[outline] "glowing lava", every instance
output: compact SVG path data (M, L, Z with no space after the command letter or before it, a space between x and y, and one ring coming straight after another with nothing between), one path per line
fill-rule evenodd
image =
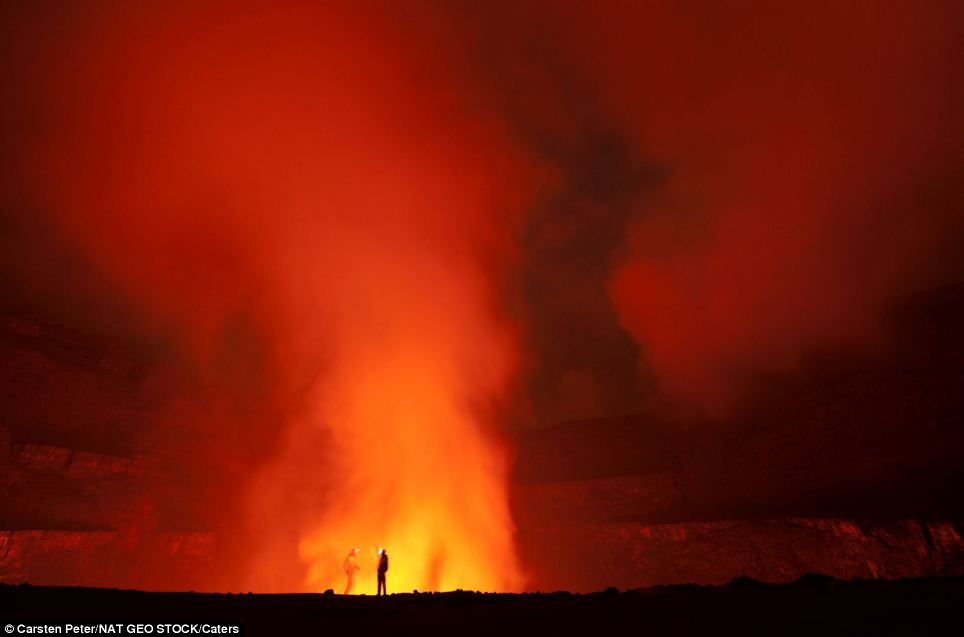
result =
M505 490L506 470L501 455L481 431L471 410L470 383L498 380L474 377L459 358L472 354L443 334L433 337L431 326L423 326L423 336L387 350L377 341L338 366L337 380L324 384L318 410L326 414L335 438L338 477L317 528L303 536L299 545L300 556L311 564L306 581L311 589L334 587L342 579L337 556L352 542L386 546L392 558L388 590L516 589L520 584L510 533L511 525ZM359 592L374 592L375 552L373 548L360 556ZM482 359L473 366L477 372L493 362ZM491 351L498 351L498 343L487 343Z

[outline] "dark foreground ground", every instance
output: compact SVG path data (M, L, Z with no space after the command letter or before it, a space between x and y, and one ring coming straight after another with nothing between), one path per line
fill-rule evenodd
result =
M148 624L145 633L164 634L203 629L203 625L238 624L245 635L405 634L499 634L493 631L520 630L533 634L585 632L592 635L611 628L616 634L690 634L711 632L729 634L917 634L939 630L959 635L964 625L964 577L879 581L840 581L813 574L789 585L772 585L739 579L719 588L688 585L577 595L565 593L535 594L486 594L463 592L432 594L398 594L385 598L305 594L268 595L248 594L154 593L106 589L17 586L0 585L0 623L14 627L12 634L22 633L26 626L70 622L76 624L122 624L121 634L130 634L127 624Z

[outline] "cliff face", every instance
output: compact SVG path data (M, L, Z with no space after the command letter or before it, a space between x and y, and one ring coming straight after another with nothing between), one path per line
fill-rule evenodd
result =
M157 514L144 481L145 463L141 457L122 457L38 444L13 442L0 465L0 504L5 528L0 530L0 582L140 588L192 588L201 583L212 559L215 536L207 532L161 531Z
M831 518L838 517L956 519L964 514L964 471L959 450L964 448L964 372L941 375L898 375L874 379L851 379L836 397L794 392L785 404L733 423L706 425L670 422L660 413L567 423L531 433L522 439L518 460L516 501L520 516L539 510L550 516L564 509L608 520L671 522L723 519L800 517Z
M165 398L170 388L149 373L154 365L148 356L123 340L102 335L85 334L20 313L0 312L0 396L0 426L6 429L12 441L31 442L68 448L123 455L134 453L153 423L152 412Z
M211 533L161 533L145 541L121 532L109 531L0 531L0 583L16 583L27 582L38 585L68 585L123 588L191 590L203 579L212 559L214 538ZM150 571L134 567L138 562L154 564Z
M789 518L751 521L720 521L674 524L604 523L574 523L542 528L538 537L523 538L529 557L540 565L538 585L544 590L571 588L589 591L611 586L623 588L680 583L721 584L743 574L767 582L793 582L804 574L818 572L840 578L893 578L964 574L964 545L958 524L947 522L922 523L914 519L875 524L841 519Z
M140 458L122 457L38 444L37 443L11 443L9 453L0 463L0 523L4 529L101 530L115 528L123 516L123 511L139 498L143 488L144 461Z
M892 520L806 517L723 519L706 514L708 509L697 505L685 495L685 482L673 471L643 475L517 485L513 490L513 505L519 528L518 538L525 562L534 568L532 583L542 589L596 590L610 586L629 588L668 583L720 584L742 574L767 582L790 582L809 572L820 572L843 579L855 577L886 578L964 574L964 545L959 521Z
M176 587L191 585L210 559L211 533L187 533L163 528L149 491L147 461L140 451L155 422L153 411L171 392L153 372L159 367L130 344L108 336L83 334L18 313L0 314L0 576L0 581L156 588L166 582Z

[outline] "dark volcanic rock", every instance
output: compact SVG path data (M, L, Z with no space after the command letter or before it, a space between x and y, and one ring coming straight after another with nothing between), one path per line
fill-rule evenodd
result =
M542 635L645 633L683 635L697 634L826 635L913 634L946 632L959 622L960 601L964 598L964 581L960 577L896 581L840 582L831 586L768 585L707 588L692 585L588 595L548 594L484 594L465 592L445 594L407 594L378 597L309 594L287 595L246 595L179 593L145 593L134 591L7 586L0 585L0 608L5 622L32 624L47 622L98 623L116 622L153 624L170 623L237 625L248 635L356 634L426 635L443 633L488 635L504 633Z
M565 526L543 529L537 540L521 539L530 561L540 565L540 585L551 588L567 583L576 590L594 590L611 584L624 588L678 583L723 584L740 575L767 582L791 582L813 571L839 578L894 578L964 574L964 545L958 525L947 522L921 523L915 520L870 524L851 520L803 519L659 524L574 522Z

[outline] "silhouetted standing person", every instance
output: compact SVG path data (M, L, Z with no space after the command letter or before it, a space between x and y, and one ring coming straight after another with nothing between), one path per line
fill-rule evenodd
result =
M355 548L350 551L343 564L343 568L347 576L347 582L344 594L347 595L351 593L353 589L354 573L360 568L355 561L355 555L358 553L359 549Z
M389 567L389 562L387 552L383 549L379 550L380 556L377 572L378 584L378 590L377 595L383 594L387 595L386 577L386 573Z

